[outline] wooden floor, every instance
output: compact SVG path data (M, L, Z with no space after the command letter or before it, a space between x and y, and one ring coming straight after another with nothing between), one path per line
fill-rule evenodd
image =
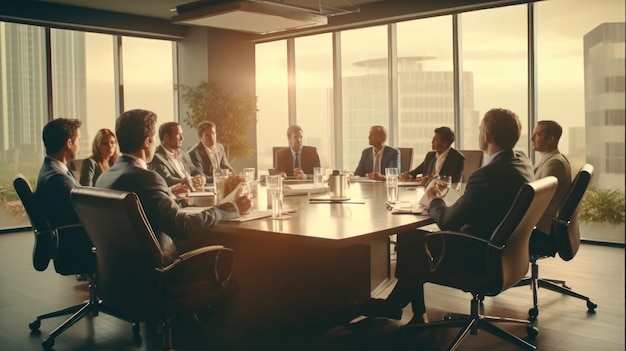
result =
M584 301L540 289L540 314L536 324L540 333L533 342L539 350L563 351L604 350L624 350L625 317L624 308L624 248L583 245L573 261L565 263L559 259L548 259L540 261L540 274L545 277L564 278L573 289L592 298L598 305L597 312L589 315ZM177 351L231 350L443 350L457 331L424 332L412 338L400 338L399 327L410 319L410 308L406 308L402 321L392 321L385 319L368 319L356 320L351 323L310 330L298 330L275 334L236 330L222 330L199 323L191 316L180 317L174 321L174 340ZM35 316L78 303L87 296L87 285L71 277L60 276L50 267L46 272L35 272L31 264L32 232L0 234L0 350L41 350L41 341L64 319L60 317L43 321L40 335L31 335L28 326ZM133 341L130 324L104 314L80 321L56 339L55 350L81 351L92 350L128 350L145 351L160 350L160 337L157 326L141 324L142 341ZM487 298L484 303L485 314L525 319L533 301L528 287L512 288L495 298ZM465 313L469 311L469 295L451 289L428 284L426 288L426 298L430 320L440 319L444 312ZM517 350L484 331L475 336L469 335L462 343L459 350ZM521 337L526 337L526 328L506 323L501 325L504 329ZM381 298L390 292L391 287L381 293Z

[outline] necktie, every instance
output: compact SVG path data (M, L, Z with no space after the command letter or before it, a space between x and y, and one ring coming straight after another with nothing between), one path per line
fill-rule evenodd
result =
M295 168L301 168L300 156L299 152L296 152L295 155Z
M374 161L374 172L380 173L381 168L380 167L380 157L379 153L375 152Z

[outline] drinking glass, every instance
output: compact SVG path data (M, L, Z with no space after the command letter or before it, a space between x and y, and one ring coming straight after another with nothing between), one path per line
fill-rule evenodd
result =
M283 194L283 178L279 174L274 176L268 176L266 180L268 192L271 198L272 217L276 218L282 216Z
M387 198L387 202L391 203L395 203L398 199L398 178L397 176L393 177L386 176Z
M246 184L248 190L252 195L253 191L253 188L255 177L256 168L244 168L243 170L243 174Z
M452 186L452 177L447 175L440 175L436 181L439 189L442 197L445 197Z
M385 168L385 178L398 178L399 174L398 168L394 167L390 168Z
M324 179L324 168L322 167L315 167L314 170L313 176L314 184L322 184Z
M218 196L222 195L223 190L223 185L225 178L226 180L227 174L225 177L222 173L221 170L214 170L213 173L213 177L214 191L217 197Z

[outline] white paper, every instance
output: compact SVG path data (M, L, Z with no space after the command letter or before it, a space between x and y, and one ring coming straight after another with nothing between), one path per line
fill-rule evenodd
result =
M243 222L261 218L271 217L272 215L272 210L252 210L248 213L240 216L239 217L227 220L227 221L234 222Z
M369 183L373 183L382 182L382 180L376 180L370 179L366 177L354 176L350 177L350 179L351 182Z
M444 201L447 206L451 206L460 198L461 194L460 192L453 188L449 188L447 194L443 197L441 197ZM437 181L433 181L428 184L424 191L424 194L420 200L419 203L427 208L429 207L430 202L427 195L428 191L433 187L436 182Z
M394 204L391 213L394 214L421 214L427 209L424 205L418 202L403 201L399 201Z
M238 184L236 188L220 201L219 204L225 203L228 202L234 203L236 197L242 196L244 189L245 191L244 187L246 186L245 182Z
M324 193L329 191L328 185L324 184L318 184L307 183L303 184L295 184L283 185L283 191L284 195L299 195L317 193Z

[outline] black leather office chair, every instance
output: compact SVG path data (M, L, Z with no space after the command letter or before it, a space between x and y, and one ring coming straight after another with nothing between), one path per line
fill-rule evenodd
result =
M562 280L539 278L538 260L549 257L555 257L557 253L563 260L568 261L574 258L580 246L580 235L577 217L579 207L583 196L589 185L593 172L593 165L585 164L576 175L555 216L552 220L551 232L547 234L535 230L532 235L530 245L531 276L520 281L517 286L531 285L533 296L533 306L529 311L529 320L535 320L539 314L538 303L538 288L543 288L581 299L586 301L588 311L594 312L597 307L588 297L575 292Z
M98 297L108 306L121 313L131 320L147 322L161 322L163 327L163 350L172 350L170 318L179 313L191 313L221 302L236 291L236 286L229 280L234 266L234 258L232 250L219 245L202 247L170 258L162 250L144 212L138 197L133 193L87 187L72 189L71 198L77 213L95 247L97 262L96 280L98 285Z
M495 296L513 286L522 279L528 270L529 253L528 248L530 237L534 226L545 211L557 187L557 179L552 176L523 185L508 213L488 240L462 233L449 231L433 232L425 235L426 251L430 258L430 273L425 276L425 281L462 290L472 294L470 315L422 324L411 324L403 328L404 334L413 334L426 329L447 328L462 328L446 350L455 350L469 331L474 335L482 329L525 349L534 350L536 346L500 328L491 322L513 322L526 324L529 337L535 337L539 331L526 320L486 316L479 314L480 299L485 296Z
M61 252L57 251L59 236L64 234L64 231L81 229L83 225L74 225L59 227L52 227L43 210L37 201L29 183L22 175L18 174L14 177L13 184L15 189L23 204L32 226L35 236L35 246L33 252L33 265L36 270L43 271L48 267L49 261L53 260L55 271L62 275L88 274L89 280L89 299L79 304L38 316L29 326L32 334L40 333L41 320L62 316L71 315L71 317L54 329L42 343L44 349L49 350L53 348L56 338L78 321L89 314L96 316L100 311L116 316L114 312L102 305L97 295L96 286L93 281L95 268L95 256L88 262L82 262L71 256L66 256ZM72 232L67 235L79 235L84 233Z
M399 147L400 154L401 160L401 167L400 171L401 173L410 171L411 169L413 157L413 148L411 148Z

